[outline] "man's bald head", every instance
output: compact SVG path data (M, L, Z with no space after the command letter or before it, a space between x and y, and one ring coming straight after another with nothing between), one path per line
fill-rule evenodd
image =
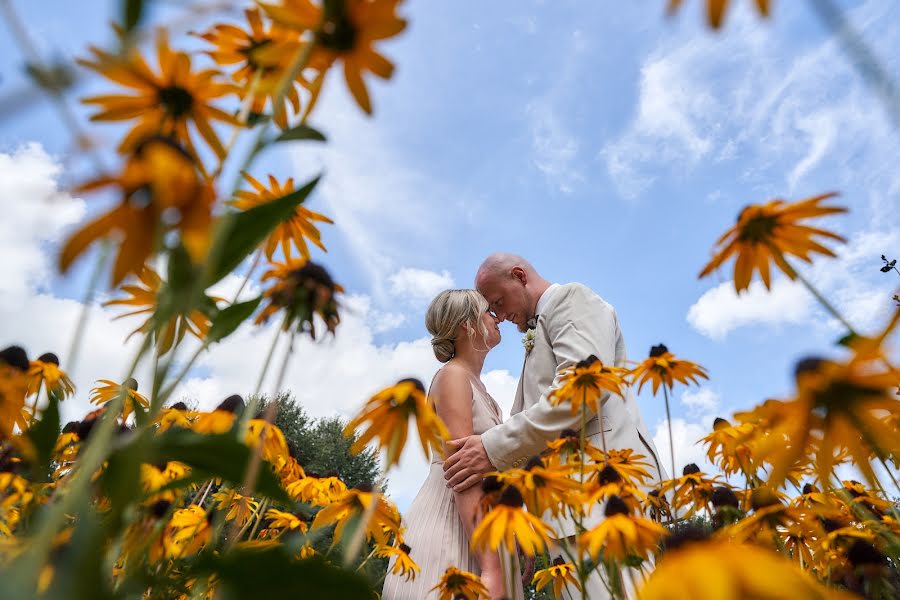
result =
M522 332L527 328L527 322L534 317L537 301L549 285L537 272L530 262L520 256L509 253L493 253L485 259L476 273L475 282L476 287L488 301L491 309L499 319L513 321Z

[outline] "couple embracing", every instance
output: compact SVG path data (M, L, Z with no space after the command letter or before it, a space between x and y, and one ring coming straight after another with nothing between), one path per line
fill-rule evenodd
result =
M524 596L515 558L491 552L475 553L470 550L469 538L480 519L481 481L486 473L524 466L530 457L540 454L564 429L581 430L582 417L567 406L551 406L546 396L560 385L560 373L593 354L608 365L625 366L626 356L624 341L614 309L595 293L580 283L553 284L542 278L527 260L511 254L493 254L484 261L475 275L476 290L446 290L433 299L425 319L436 357L445 364L434 377L428 395L453 440L447 444L447 458L434 457L426 480L404 517L405 541L412 549L412 557L422 570L413 582L388 574L383 589L383 600L419 600L437 598L437 591L429 591L450 566L480 575L492 599L521 600ZM657 452L630 388L623 396L604 394L602 423L595 413L585 423L585 435L592 441L603 432L608 448L631 449L648 457L652 486L665 477ZM509 321L531 336L510 417L504 423L499 406L487 391L480 377L486 354L501 341L499 322ZM559 537L550 551L552 557L563 553L561 547L574 545L575 523L564 520L556 532ZM607 587L595 569L585 589L590 599L609 598ZM592 509L583 525L593 527L604 517L601 505ZM581 598L581 592L566 590L564 597Z

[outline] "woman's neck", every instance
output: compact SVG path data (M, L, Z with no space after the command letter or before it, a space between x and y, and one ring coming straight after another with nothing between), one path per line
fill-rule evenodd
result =
M457 362L461 364L477 378L480 377L487 353L483 351L479 351L469 346L459 348L454 358Z

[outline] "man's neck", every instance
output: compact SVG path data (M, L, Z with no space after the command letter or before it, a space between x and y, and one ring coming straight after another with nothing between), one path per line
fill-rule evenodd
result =
M541 279L540 281L535 283L532 301L531 314L531 318L535 317L537 313L537 306L541 297L552 284L548 281Z

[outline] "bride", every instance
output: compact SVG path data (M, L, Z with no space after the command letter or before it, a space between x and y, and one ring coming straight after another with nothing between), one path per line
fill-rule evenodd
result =
M383 600L417 600L437 598L437 591L428 591L436 585L446 569L451 566L480 575L493 600L504 598L521 599L523 595L519 573L504 573L514 561L496 552L475 553L470 551L469 538L480 519L479 506L482 493L479 485L459 493L450 490L445 481L441 457L434 456L426 479L405 515L405 542L410 548L410 556L422 569L413 582L389 573L394 564L389 565L382 593ZM498 321L489 310L487 301L475 290L446 290L433 299L426 314L426 326L432 336L432 348L438 360L445 364L433 378L428 396L453 439L481 433L502 421L500 407L488 393L480 377L486 354L501 341ZM507 590L511 582L515 589Z

